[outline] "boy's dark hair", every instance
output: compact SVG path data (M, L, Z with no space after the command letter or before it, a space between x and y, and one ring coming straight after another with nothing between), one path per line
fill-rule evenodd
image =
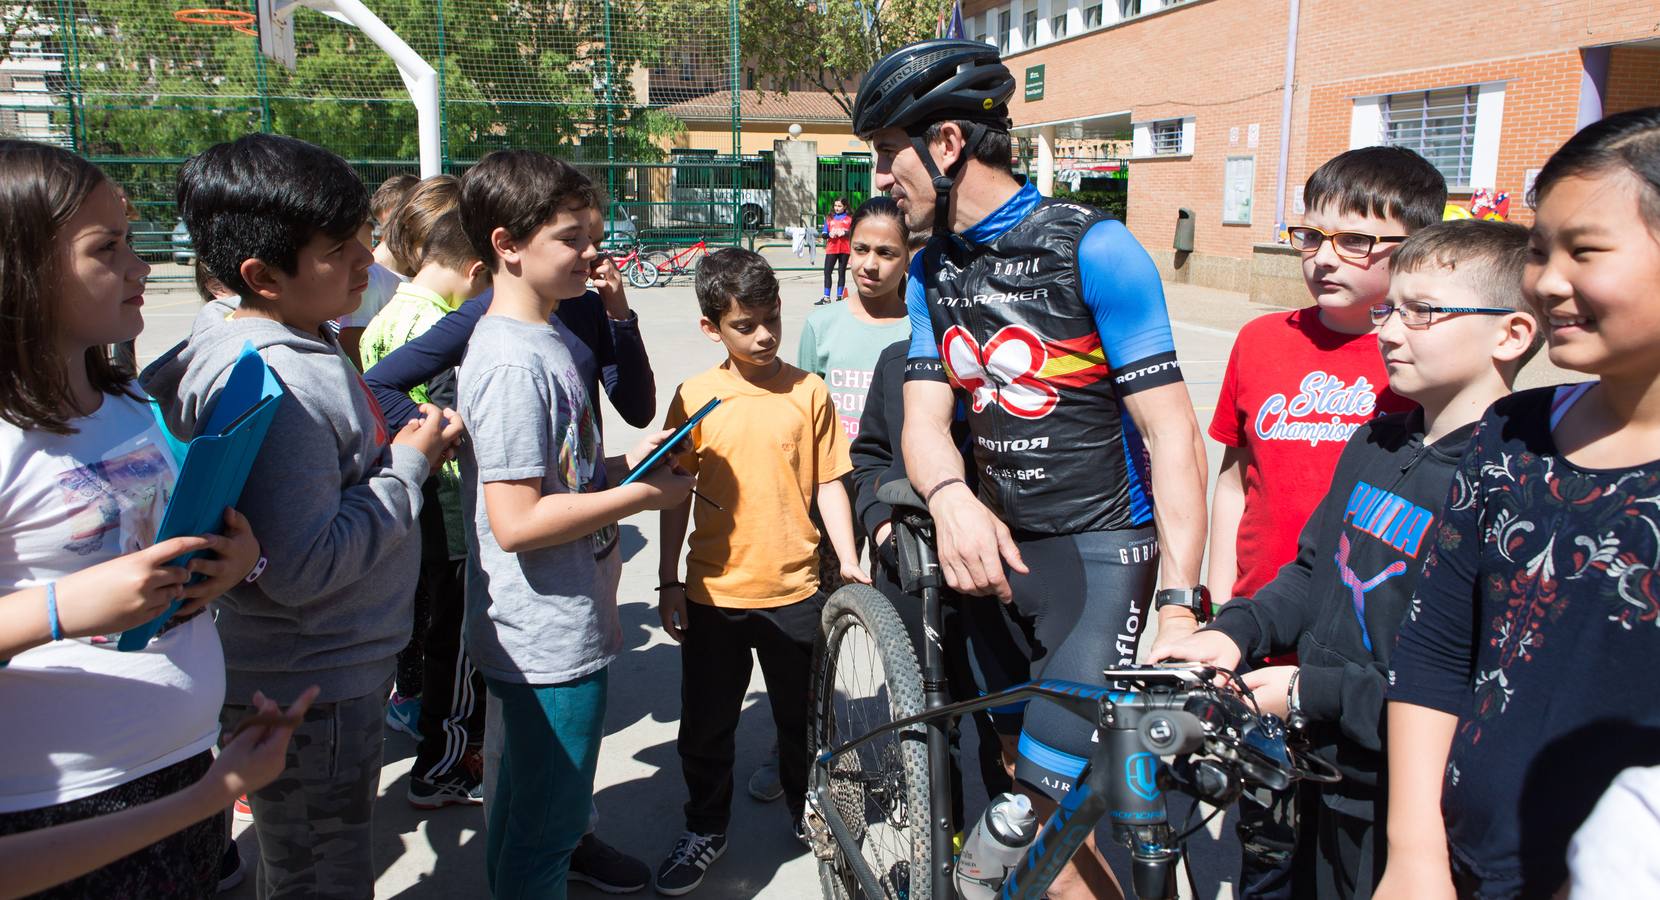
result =
M239 271L244 261L255 258L289 275L297 273L300 250L320 232L335 240L352 239L367 218L369 196L360 178L340 156L308 142L280 135L254 134L214 146L187 161L178 174L177 202L201 264L230 290L245 298L253 293Z
M497 150L485 156L462 176L460 215L463 230L480 258L494 271L500 267L490 236L496 228L504 228L515 241L522 241L557 214L560 208L577 199L585 207L597 206L597 196L591 180L569 163L540 152L528 150Z
M75 408L65 365L85 364L92 386L102 394L127 395L130 376L113 363L102 346L87 349L83 360L60 360L55 352L63 316L61 230L76 215L91 192L110 181L94 164L62 148L23 140L0 140L0 234L6 237L0 244L0 418L20 428L68 435L74 432L62 410Z
M194 283L199 295L204 302L210 302L218 298L219 294L225 289L223 283L206 270L198 257L192 264Z
M1529 205L1535 207L1553 185L1564 178L1599 174L1616 169L1629 170L1644 187L1638 205L1650 230L1660 231L1660 107L1648 107L1612 115L1584 128L1572 137L1549 158L1537 176L1528 198Z
M383 228L388 224L388 219L408 197L410 193L421 180L418 176L402 172L387 179L375 190L370 199L370 218Z
M981 140L976 146L972 155L973 159L988 167L1011 173L1013 169L1012 140L1009 132L995 128L987 128ZM930 143L938 139L945 121L940 121L929 125L924 133L924 140ZM948 120L957 125L965 135L970 134L976 123L966 121Z
M1338 213L1394 219L1402 223L1409 234L1442 220L1447 200L1445 177L1422 157L1408 148L1376 146L1350 150L1328 160L1311 175L1304 188L1304 205L1309 212L1330 205Z
M1529 233L1527 227L1507 222L1469 219L1440 222L1415 233L1392 256L1390 265L1392 274L1434 269L1443 270L1477 293L1484 305L1508 308L1531 313L1522 292L1523 270L1528 259ZM1511 372L1519 371L1543 345L1543 331L1536 331L1534 342L1524 354L1512 363Z
M772 268L759 253L731 246L709 254L698 267L695 278L695 289L702 316L718 326L723 316L734 304L751 309L769 309L779 302L779 285Z

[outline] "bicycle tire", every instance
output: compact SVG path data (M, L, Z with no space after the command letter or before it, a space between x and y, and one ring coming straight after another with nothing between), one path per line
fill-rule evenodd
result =
M655 250L643 255L641 259L658 273L658 282L666 286L672 281L673 276L680 273L672 257L666 250Z
M814 659L812 742L817 753L843 744L897 719L920 713L924 707L920 672L908 633L887 598L871 586L854 584L838 589L826 602ZM857 850L882 884L885 899L931 900L930 788L925 729L917 727L872 743L834 761L828 769L814 766L812 788L825 787L837 812L859 846ZM844 854L853 850L839 845L833 859L819 861L821 888L828 899L865 897Z
M631 285L638 288L648 288L657 284L659 274L655 268L649 265L640 257L636 257L630 263L626 274Z

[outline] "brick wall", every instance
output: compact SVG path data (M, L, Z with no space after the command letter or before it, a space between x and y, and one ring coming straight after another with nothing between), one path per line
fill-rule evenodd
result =
M1611 50L1603 104L1605 114L1610 114L1650 106L1660 105L1660 48L1632 47L1616 47Z

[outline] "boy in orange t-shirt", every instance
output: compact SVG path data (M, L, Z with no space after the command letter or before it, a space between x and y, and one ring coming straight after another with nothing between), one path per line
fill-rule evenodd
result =
M710 502L688 502L662 513L659 612L665 630L682 645L682 710L677 746L687 784L686 829L656 874L656 890L675 897L698 887L708 866L724 852L733 786L734 736L751 672L751 649L760 660L777 731L780 777L793 826L800 834L809 762L806 719L812 654L825 597L817 575L818 532L808 515L815 499L845 580L870 583L856 563L850 501L839 478L852 469L845 440L824 380L780 361L780 300L777 280L767 263L753 252L731 247L706 257L695 280L704 334L726 346L728 360L680 385L670 406L664 427L677 428L712 397L723 400L691 433L692 450L678 458ZM698 510L687 553L685 582L679 581L679 558L692 506Z

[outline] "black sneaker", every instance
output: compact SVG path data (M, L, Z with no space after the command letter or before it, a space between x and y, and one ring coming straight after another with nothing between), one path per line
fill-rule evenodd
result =
M407 796L411 805L418 809L431 810L451 805L483 805L484 795L482 780L474 776L464 767L459 765L434 779L425 779L411 776Z
M700 885L709 866L724 853L727 843L726 834L703 834L687 831L681 835L668 858L663 862L656 873L655 888L659 893L669 896L677 896L689 893Z
M227 846L222 856L217 887L217 892L224 892L229 891L241 884L245 876L245 868L237 846L234 841L227 841Z
M637 892L648 884L651 874L649 867L642 861L613 848L590 833L584 836L572 856L568 873L568 880L583 882L607 893L619 894Z

